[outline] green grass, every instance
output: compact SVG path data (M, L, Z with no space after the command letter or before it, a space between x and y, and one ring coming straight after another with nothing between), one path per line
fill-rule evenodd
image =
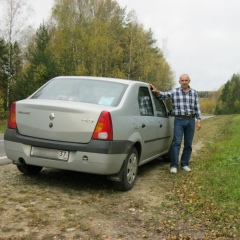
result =
M237 208L240 204L240 116L232 116L230 123L226 122L226 124L222 125L222 129L219 131L224 132L222 137L215 140L215 142L211 144L207 144L205 153L202 157L202 160L198 162L198 173L199 175L195 178L202 184L201 193L207 196L210 194L214 201L217 205L226 208L230 212L236 212L235 206Z
M211 224L215 226L213 231L216 231L216 237L221 236L231 237L235 239L236 233L240 231L240 174L240 115L232 115L230 116L219 116L202 123L204 129L201 137L204 141L205 146L200 150L195 158L194 165L194 172L186 177L187 176L182 176L180 184L185 184L183 190L177 193L181 201L185 206L187 210L204 219L209 219L207 224L211 227Z
M7 119L0 119L0 134L3 134L4 133L7 126Z
M173 190L174 194L169 194L170 202L172 197L174 201L174 206L170 205L171 211L177 211L178 220L174 214L174 220L179 221L182 219L191 220L193 226L195 221L202 224L201 227L206 230L206 236L213 235L215 239L239 239L237 235L240 231L240 131L240 115L229 115L227 116L219 116L203 121L202 122L202 129L198 132L196 132L194 141L203 142L204 146L194 155L191 165L193 172L188 174L182 171L175 176L169 174L168 166L165 179L167 191ZM84 231L89 229L88 225L83 224L73 225L76 217L75 210L71 208L65 208L61 216L67 218L70 225L66 225L62 228L66 228L78 227ZM24 202L23 195L28 196L28 191L25 187L18 192L22 196L17 198L10 197L11 188L6 188L2 195L5 200L9 194L8 201L17 202L21 204ZM96 198L94 185L84 193L89 196L81 200L81 206L85 206L89 203L90 205L94 203ZM43 225L48 224L51 222L47 217L39 213L37 208L37 213L35 217L29 219L30 223L35 227L39 222ZM167 211L169 200L159 205L154 213L158 214L150 220L158 224L162 212ZM147 203L140 200L134 200L128 205L127 209L132 208L140 210L150 208ZM49 210L58 208L60 203L52 201L47 204L47 209ZM77 197L75 198L75 190L72 194L68 193L71 199L78 202L80 192L76 191ZM4 133L7 121L0 121L0 132ZM96 192L108 200L109 192ZM169 220L165 222L171 229L173 220L169 214ZM46 196L39 190L40 196ZM120 194L116 193L116 200ZM2 230L8 232L8 228ZM196 223L196 228L200 227ZM52 198L48 196L44 198ZM67 193L65 188L64 193ZM74 202L75 206L78 203ZM104 212L104 206L102 211Z

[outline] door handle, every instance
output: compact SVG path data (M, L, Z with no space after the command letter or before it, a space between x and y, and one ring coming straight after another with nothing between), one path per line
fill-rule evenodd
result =
M164 125L160 124L160 128L164 127L162 126Z

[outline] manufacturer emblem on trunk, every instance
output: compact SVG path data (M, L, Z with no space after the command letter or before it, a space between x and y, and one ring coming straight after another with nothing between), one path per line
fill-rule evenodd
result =
M54 113L51 113L49 116L50 120L53 120L55 117Z
M93 123L95 121L93 119L89 119L85 118L81 120L84 121L88 123Z

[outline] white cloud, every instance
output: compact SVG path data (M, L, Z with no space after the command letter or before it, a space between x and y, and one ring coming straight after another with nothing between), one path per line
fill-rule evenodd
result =
M34 12L31 23L35 29L39 27L41 23L46 22L49 18L51 14L51 10L53 6L54 2L53 0L28 0L29 4L33 7L34 11Z
M162 41L167 38L167 44L168 54L166 57L172 68L176 74L176 82L181 73L189 73L192 80L191 85L198 90L216 90L230 79L232 74L240 72L240 62L237 57L240 53L240 35L239 28L240 2L237 0L180 0L123 0L117 0L122 7L127 6L127 11L135 10L139 20L147 29L151 28L155 37L158 41L158 46L162 49Z

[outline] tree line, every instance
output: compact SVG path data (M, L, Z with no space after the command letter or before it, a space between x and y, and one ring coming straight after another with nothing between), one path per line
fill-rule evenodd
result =
M223 87L221 91L221 94L216 105L215 112L215 114L240 114L240 74L233 74L232 78L229 80L227 82Z
M11 24L6 35L2 29L0 39L0 104L2 112L9 110L11 102L28 97L33 92L48 80L56 76L63 75L83 75L112 77L145 81L146 82L151 82L165 90L170 89L174 84L174 74L163 53L157 46L157 42L154 38L151 29L145 30L142 25L138 22L133 11L127 13L125 8L121 8L116 0L55 0L55 4L52 11L50 20L46 23L43 22L33 34L26 36L27 42L23 45L21 41L13 38L18 22L13 22L17 17L9 14L8 18ZM9 0L6 7L11 8L9 12L20 12L22 5L18 3L25 0Z
M206 114L214 114L218 115L229 114L239 114L240 112L240 74L233 74L233 76L221 87L220 87L218 91L200 91L198 92L198 96L200 100L201 111Z
M201 111L203 114L207 114L210 115L214 114L216 105L219 97L220 91L197 91L200 103Z
M51 78L62 75L80 75L114 77L150 82L163 91L171 89L175 85L173 72L162 51L157 45L157 41L153 36L151 29L147 30L137 21L134 11L127 13L125 8L121 8L116 0L56 0L51 13L51 17L47 22L43 22L36 31L28 31L28 27L23 28L26 17L26 0L5 0L6 4L6 29L0 29L0 116L7 112L12 102L27 97ZM239 113L239 75L235 74L219 91L206 91L198 92L203 113L214 114L222 114Z

